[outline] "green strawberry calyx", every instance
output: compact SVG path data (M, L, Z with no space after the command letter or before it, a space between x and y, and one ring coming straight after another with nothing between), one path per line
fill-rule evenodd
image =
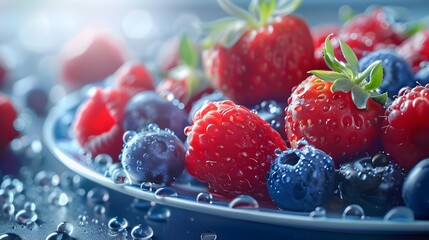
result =
M233 16L228 18L221 19L203 26L206 30L210 32L209 36L205 40L203 46L206 48L210 48L217 44L220 44L225 47L228 48L234 45L247 30L258 29L270 23L273 18L277 16L285 16L290 14L298 8L302 1L303 0L252 0L249 5L247 10L239 7L228 0L216 0L222 9Z
M383 76L383 71L381 61L375 61L369 66L365 70L361 71L358 59L352 49L346 43L339 39L339 42L342 53L346 61L340 61L335 57L330 38L330 36L328 36L325 41L325 45L323 52L325 62L332 71L318 70L308 71L313 75L323 80L328 81L333 83L331 87L331 92L351 92L352 100L358 109L366 109L368 99L370 98L384 106L387 99L387 94L385 93L379 94L376 90L382 82Z

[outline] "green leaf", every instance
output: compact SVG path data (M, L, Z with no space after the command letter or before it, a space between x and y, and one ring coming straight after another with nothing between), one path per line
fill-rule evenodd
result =
M258 4L259 0L252 0L249 4L248 10L250 14L256 17L256 15L257 17L259 13Z
M378 61L378 65L377 63L374 68L371 70L369 78L370 79L368 83L364 86L364 90L370 91L373 90L377 89L381 84L383 79L383 70L382 65L380 61Z
M187 65L191 68L195 68L197 66L198 62L198 55L193 43L190 38L186 35L183 35L181 39L179 47L179 52L181 60Z
M258 28L258 23L255 18L254 16L253 16L247 11L235 5L228 0L217 0L218 4L220 5L222 9L234 16L237 16L245 20L248 24L254 28Z
M337 91L345 92L349 92L353 89L352 88L356 86L355 82L354 84L350 79L344 78L346 79L339 79L333 83L333 84L331 87L331 91L334 92L339 92Z
M259 0L259 5L258 3L259 11L260 23L261 25L265 25L265 24L276 8L276 0Z
M226 17L228 18L223 18L218 20L202 24L202 29L205 31L220 31L223 29L224 29L238 20L236 17Z
M325 62L329 68L336 72L343 72L344 67L341 64L335 56L334 53L330 39L330 34L325 40L325 46L323 50L323 53Z
M292 13L301 5L302 1L303 0L280 0L278 4L277 5L275 12L274 10L274 15L279 16L284 16L288 15Z
M358 109L366 109L366 105L368 100L370 96L370 93L364 91L363 89L356 85L352 89L352 99L354 103Z
M339 42L342 53L348 64L350 69L353 73L355 75L356 75L360 72L360 68L358 59L354 52L353 51L345 42L340 39L339 38Z
M343 74L332 71L316 70L313 70L308 72L310 73L321 79L325 80L329 82L333 82L338 80L339 79L344 79L348 77Z
M377 102L384 106L385 106L388 96L386 92L385 93L373 96L371 96L372 99Z
M382 63L378 60L372 63L362 72L357 76L356 81L355 79L356 84L359 84L369 76L374 68L379 64Z

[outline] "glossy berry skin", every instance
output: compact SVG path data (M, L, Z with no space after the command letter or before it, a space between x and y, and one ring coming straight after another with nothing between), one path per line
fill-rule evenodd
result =
M130 97L129 97L128 93L122 90L109 88L91 88L88 98L84 100L77 110L75 119L72 127L75 138L81 147L91 152L93 157L103 153L110 155L114 161L118 161L118 157L122 148L122 136L124 132L122 125L122 121L125 107Z
M283 150L287 147L278 133L266 122L257 115L245 107L237 105L229 100L218 102L208 102L194 115L193 124L185 129L189 146L186 155L186 168L190 175L203 182L208 183L211 192L227 197L235 197L242 194L249 195L261 201L270 201L267 191L266 178L270 166L275 157L274 150L278 148Z
M185 164L185 150L182 141L175 136L174 133L169 130L162 130L157 126L153 125L149 125L149 127L145 128L130 139L124 145L121 156L121 162L123 167L133 183L150 182L160 184L169 184L182 174Z
M417 162L425 158L429 157L429 143L428 139L429 133L429 123L428 119L429 113L429 87L419 86L412 88L406 88L401 90L398 98L396 98L390 106L386 109L385 116L383 123L382 139L385 151L399 164L407 170L411 169Z
M286 101L290 94L292 88L308 76L307 71L313 68L314 50L312 39L307 23L299 17L289 15L275 18L272 23L266 25L258 29L247 31L241 37L234 45L228 48L224 47L219 44L203 52L203 64L214 88L220 91L227 97L238 104L246 106L252 106L264 100L271 99L282 101Z
M279 102L272 100L267 100L258 104L253 107L252 106L252 110L255 110L258 115L263 119L270 124L271 127L277 131L281 135L284 140L288 140L284 130L285 128L285 111L284 111L287 106L287 102Z
M153 77L146 67L143 62L125 62L113 75L113 82L115 87L126 90L131 96L133 96L138 93L142 91L149 90L155 90L155 81Z
M387 92L389 97L392 98L397 95L400 89L404 87L411 87L415 86L414 75L410 66L408 62L398 54L391 50L384 49L372 52L360 59L359 64L362 69L366 69L369 65L378 60L382 61L383 71L383 80L377 91L381 93Z
M425 64L425 66L418 71L415 75L415 80L419 85L426 86L424 85L429 84L429 64Z
M276 204L283 209L295 211L313 211L316 207L323 206L333 197L336 186L336 176L334 163L331 157L303 141L298 144L297 148L291 149L287 149L277 156L270 169L267 181L269 194Z
M184 111L158 95L153 91L145 91L139 93L131 98L127 104L125 110L123 122L123 126L125 130L130 130L139 131L147 125L151 123L155 123L162 129L168 128L168 129L172 130L183 142L186 138L183 132L184 128L189 125L187 115Z
M350 92L331 92L331 83L320 79L314 76L311 76L298 85L289 99L289 104L285 111L286 118L285 119L286 133L290 142L293 147L298 140L303 139L307 140L310 144L323 151L332 157L337 167L338 165L352 159L357 155L375 152L381 149L380 139L381 129L381 123L384 112L383 106L371 99L368 100L366 109L358 109L352 100Z
M403 203L401 196L402 186L405 176L405 170L397 164L388 159L388 156L381 154L376 155L363 157L348 163L344 164L340 167L338 172L341 192L344 200L347 204L358 204L364 209L366 214L371 215L384 215L390 209Z
M18 137L19 133L18 132L14 127L14 122L16 119L18 114L16 109L11 99L6 95L0 92L0 147L0 151L2 151L14 138Z
M401 44L396 49L399 55L403 56L411 65L414 72L418 72L421 67L421 64L426 61L429 61L429 29L426 29L417 33L406 40Z
M402 196L406 205L407 206L412 209L416 218L429 219L429 207L428 203L429 199L429 159L423 159L413 167L409 173L408 173L402 188Z

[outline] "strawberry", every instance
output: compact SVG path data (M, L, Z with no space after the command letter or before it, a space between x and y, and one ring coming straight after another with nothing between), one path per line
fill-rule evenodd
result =
M6 68L2 63L0 60L0 88L4 86L5 84L6 72Z
M122 125L122 121L125 107L130 97L126 91L118 89L104 88L94 88L90 90L90 95L79 107L76 114L76 118L73 123L73 128L76 140L83 148L91 152L93 157L103 153L108 154L116 161L118 161L118 157L121 151L122 145L122 138L124 131Z
M266 182L266 176L275 157L274 149L286 149L286 145L279 134L266 122L255 113L243 106L237 105L228 100L217 102L208 102L194 115L193 125L184 129L189 147L186 154L186 170L193 176L203 182L208 183L211 192L228 197L233 197L243 194L250 195L259 200L269 200Z
M114 86L117 88L126 90L131 96L135 95L139 92L146 90L155 90L155 81L153 77L142 62L126 62L115 72L113 76Z
M251 106L268 99L286 102L291 93L291 89L305 79L308 71L313 67L314 57L314 46L308 25L302 18L288 14L298 7L300 1L251 1L250 13L232 4L227 0L219 0L220 5L228 12L240 16L241 20L231 19L222 20L212 26L213 30L205 41L203 53L203 64L210 79L213 87L238 104ZM258 20L254 15L260 16Z
M425 30L417 33L406 40L402 44L397 47L397 51L399 55L403 56L412 66L414 72L416 72L422 67L421 64L426 61L429 61L429 29Z
M177 100L184 105L185 112L189 112L192 106L193 102L200 98L202 95L213 92L213 89L209 86L207 78L203 72L198 67L198 62L199 62L197 49L194 44L185 34L181 39L179 45L179 63L176 67L169 71L168 70L166 77L156 86L156 92L168 100Z
M332 39L332 44L334 51L337 56L341 56L341 48L338 39L340 39L352 48L357 57L360 58L370 52L378 49L395 47L403 42L406 38L405 31L398 31L394 24L389 21L389 17L387 13L383 8L375 7L363 13L356 15L344 23ZM323 69L328 69L324 61L323 52L324 44L317 46L316 45L315 56L316 67ZM344 58L340 57L340 60L344 61Z
M0 92L0 146L0 150L1 150L6 147L9 143L9 142L15 138L19 135L18 131L14 128L14 122L17 117L17 111L10 98L4 94Z
M428 139L429 133L429 123L428 119L429 113L429 85L424 86L419 86L412 88L404 88L400 91L399 95L386 110L385 118L382 124L382 140L385 151L399 164L407 170L411 169L417 162L429 157L429 143Z
M298 140L304 139L317 148L325 152L332 157L337 166L342 163L352 159L355 155L374 152L381 149L380 138L381 124L384 111L383 105L387 98L386 94L378 95L375 90L380 85L383 75L381 61L376 61L361 73L357 57L350 47L342 41L339 42L347 63L341 62L335 57L329 37L325 41L324 53L326 64L334 71L325 71L321 70L309 71L313 74L296 87L288 101L289 105L285 110L285 116L286 133L293 148Z

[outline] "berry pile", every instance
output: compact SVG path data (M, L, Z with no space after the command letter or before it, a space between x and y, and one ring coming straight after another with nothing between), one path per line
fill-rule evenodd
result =
M136 183L149 182L170 185L182 174L188 174L200 181L208 184L209 191L219 198L228 199L241 195L248 195L261 202L275 204L282 209L296 211L312 211L318 207L327 207L334 197L347 204L359 204L367 215L382 215L395 206L405 205L412 209L418 218L429 218L427 201L429 190L415 185L427 186L429 175L427 169L429 154L429 85L428 64L424 64L429 58L428 29L412 34L390 21L389 13L379 6L354 16L341 25L332 25L325 29L310 28L304 19L291 14L300 1L251 1L249 13L226 0L219 0L220 5L228 12L236 16L209 26L210 32L205 39L192 40L184 36L173 52L179 58L174 68L162 73L164 78L156 82L151 72L141 63L121 67L112 77L111 86L95 88L80 106L73 126L76 141L94 156L103 153L110 154L115 161L120 161L131 180ZM135 133L130 139L121 137L128 129Z

